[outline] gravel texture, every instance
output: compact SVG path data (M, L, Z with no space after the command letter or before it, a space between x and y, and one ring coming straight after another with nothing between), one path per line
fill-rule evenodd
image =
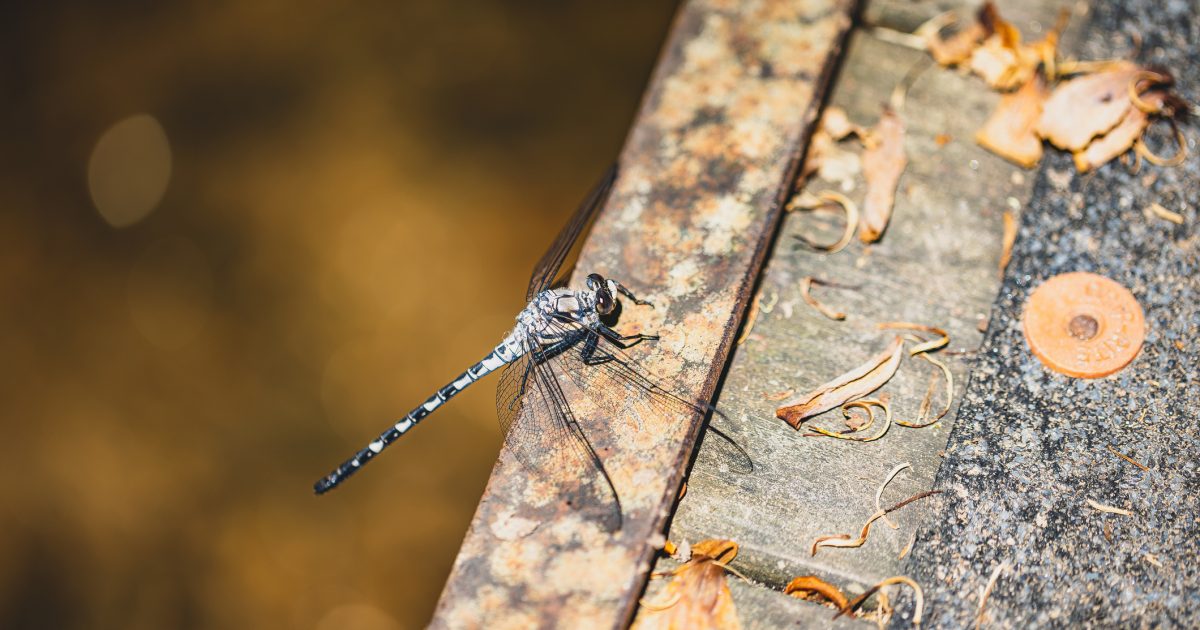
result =
M1049 155L1040 169L1033 198L1023 214L1021 231L935 485L943 491L940 513L921 530L905 569L925 590L925 623L931 627L973 627L982 591L996 565L1007 563L986 603L986 627L1199 627L1200 621L1200 416L1196 404L1200 374L1196 349L1200 323L1200 161L1195 157L1198 126L1193 122L1182 126L1193 154L1182 167L1168 168L1145 165L1136 174L1118 161L1087 175L1077 175L1068 155ZM1045 279L1068 271L1091 271L1128 286L1145 310L1148 332L1142 352L1127 368L1107 378L1085 381L1050 372L1031 354L1021 332L1020 315L1028 295ZM1080 58L1131 57L1174 73L1178 93L1192 103L1200 102L1200 2L1138 2L1093 6ZM1143 209L1156 202L1185 216L1183 226L1145 215ZM1149 140L1152 147L1168 156L1173 150L1168 125L1160 124ZM1089 500L1131 511L1132 516L1101 512L1089 506ZM892 624L907 627L912 609L910 599ZM1109 447L1150 468L1147 472L1111 453Z

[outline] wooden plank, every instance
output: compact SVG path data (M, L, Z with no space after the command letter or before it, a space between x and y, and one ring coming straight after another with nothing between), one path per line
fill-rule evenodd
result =
M682 7L621 158L621 172L614 191L581 254L577 275L594 271L620 279L655 308L625 307L619 330L650 330L663 336L661 342L636 349L638 358L672 390L684 396L707 399L713 392L771 236L817 108L821 90L850 23L851 5L834 0L732 2L716 0L693 0ZM616 627L629 621L640 593L701 424L701 418L641 418L643 426L591 412L579 420L603 458L624 506L624 526L614 534L564 503L557 489L571 480L531 478L507 450L502 452L445 588L432 624L437 627Z
M814 233L820 218L798 214L787 217L761 284L762 296L779 298L771 312L760 315L749 340L737 348L721 389L719 409L734 420L739 441L753 456L757 470L750 476L731 476L721 441L704 439L688 479L688 490L672 521L669 537L677 542L730 537L742 546L733 566L768 589L779 590L796 575L817 574L855 593L902 568L897 556L932 509L934 499L912 505L892 516L897 531L877 522L866 544L856 549L827 549L811 555L812 540L825 534L855 534L874 510L875 490L896 464L911 463L888 487L882 503L888 505L931 487L956 410L935 426L919 430L895 427L879 442L857 443L806 437L773 416L777 403L765 395L794 388L800 394L842 373L883 349L893 332L876 330L877 322L904 320L947 328L955 350L976 350L999 284L998 261L1001 249L1002 213L1030 198L1033 180L1025 172L976 146L972 138L999 99L979 79L933 66L920 70L927 54L886 41L867 29L853 35L830 102L846 109L855 122L873 125L895 86L913 76L902 115L907 124L906 152L910 161L900 181L892 223L881 242L868 248L856 241L835 256L800 248L795 236ZM897 375L882 391L890 392L898 417L912 421L927 386L931 365L906 359ZM806 275L860 287L856 290L813 289L821 300L850 315L844 322L828 320L800 299L799 282ZM734 594L743 622L777 613L777 599L740 599ZM968 379L972 358L962 354L942 357L955 374L957 402ZM817 422L836 428L841 415L834 409ZM808 190L841 189L837 182L813 181ZM861 179L847 195L861 204L865 190ZM1042 7L1039 20L1053 22L1055 7ZM828 220L834 238L840 227L840 217ZM1037 13L1031 2L1024 4L1021 14ZM943 147L936 139L940 133L950 137Z

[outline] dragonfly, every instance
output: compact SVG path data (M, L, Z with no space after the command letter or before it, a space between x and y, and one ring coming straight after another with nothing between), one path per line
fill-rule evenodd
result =
M591 191L533 269L526 297L527 304L516 317L516 325L486 356L438 390L326 476L317 481L313 489L320 495L340 485L452 398L492 372L503 369L497 389L496 408L507 448L535 474L591 482L608 524L618 530L623 511L611 477L589 431L575 411L583 397L589 398L590 410L601 410L608 422L633 418L639 426L648 413L667 420L669 427L695 414L705 414L714 409L706 401L690 400L664 389L627 350L641 342L658 340L658 336L639 333L623 336L608 324L619 311L622 297L638 307L653 307L649 302L638 298L618 280L595 273L588 274L581 289L563 287L564 263L610 194L618 170L614 164Z

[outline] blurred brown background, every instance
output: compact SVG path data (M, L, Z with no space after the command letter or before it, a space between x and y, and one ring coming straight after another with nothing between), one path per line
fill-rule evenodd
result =
M28 3L8 9L0 27L0 394L4 422L0 448L0 628L405 628L427 622L499 448L492 377L440 411L344 488L317 499L310 484L494 345L511 326L535 260L622 143L674 10L672 2L573 3L481 1L436 3Z

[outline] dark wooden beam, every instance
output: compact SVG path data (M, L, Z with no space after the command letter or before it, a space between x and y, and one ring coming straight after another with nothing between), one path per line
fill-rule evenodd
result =
M830 75L852 20L852 2L831 0L749 2L696 0L682 6L620 159L621 172L612 195L584 245L573 283L592 271L619 279L655 308L625 307L618 329L658 333L662 340L633 349L641 364L671 390L686 398L709 399L713 394L776 227ZM633 613L704 419L697 417L622 417L585 410L579 421L602 457L624 507L622 529L609 533L599 521L565 504L559 490L574 480L535 478L508 450L502 452L459 554L433 620L434 627L615 627L627 624Z

